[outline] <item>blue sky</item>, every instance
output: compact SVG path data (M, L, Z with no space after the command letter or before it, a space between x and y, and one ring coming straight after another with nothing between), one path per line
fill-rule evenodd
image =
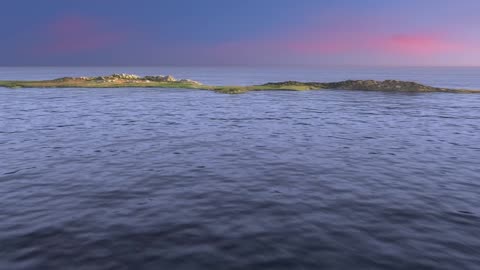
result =
M355 0L324 1L320 0L174 0L168 1L139 0L135 1L117 0L90 0L76 1L54 0L16 0L3 3L0 19L0 65L97 65L101 66L116 65L138 66L143 65L272 65L281 66L298 65L317 66L334 65L377 66L480 66L480 0L405 0L401 1Z

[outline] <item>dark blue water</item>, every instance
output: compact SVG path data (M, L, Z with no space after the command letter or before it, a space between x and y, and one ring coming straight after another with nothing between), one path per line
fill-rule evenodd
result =
M117 89L0 89L0 269L478 269L480 260L480 95L439 93L418 94L350 91L264 92L230 95L194 90ZM417 71L365 70L364 76L378 78L389 74L394 78L405 77L442 86L480 87L478 69L426 70ZM279 71L246 72L211 68L198 71L208 75L184 76L202 81L233 84L271 81L282 75ZM45 78L88 73L89 69L0 69L0 78ZM308 80L349 77L347 72L310 71ZM283 73L292 77L308 76L296 70ZM450 75L449 85L441 84L448 79L438 73ZM153 70L137 69L139 75ZM194 73L194 69L177 70Z

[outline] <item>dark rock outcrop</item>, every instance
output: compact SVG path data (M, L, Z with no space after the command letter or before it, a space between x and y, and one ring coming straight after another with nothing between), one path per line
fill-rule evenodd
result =
M323 89L346 90L382 91L390 91L413 92L445 92L462 91L462 90L439 88L423 85L415 82L394 80L386 80L382 81L370 80L348 80L344 81L327 83L311 82L303 83L295 81L289 81L277 83L268 83L262 86L275 87L280 87L284 88L290 86L294 87L299 86L307 86L311 89Z
M418 83L406 81L390 80L381 81L369 80L348 80L346 81L330 83L325 83L323 88L336 89L353 90L388 91L396 91L419 92L429 92L441 90L435 87L427 86Z

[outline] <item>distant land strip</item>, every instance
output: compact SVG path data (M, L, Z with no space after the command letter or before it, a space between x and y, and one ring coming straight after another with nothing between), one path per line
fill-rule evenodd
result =
M176 88L187 89L210 90L220 93L233 94L237 94L252 91L280 90L293 91L320 90L353 90L372 91L417 92L423 93L430 92L463 93L480 93L479 90L441 88L424 85L414 82L394 80L386 80L382 81L370 80L349 80L337 82L301 82L295 81L273 82L260 85L244 86L209 86L193 80L185 79L178 80L169 75L165 76L146 76L142 77L130 74L113 74L108 76L88 77L66 77L52 80L32 81L0 81L0 87L14 88Z

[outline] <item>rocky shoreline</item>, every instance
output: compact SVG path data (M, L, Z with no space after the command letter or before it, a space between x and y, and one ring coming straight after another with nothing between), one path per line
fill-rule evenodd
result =
M56 81L76 81L74 80L81 81L93 81L101 83L124 82L178 82L183 83L202 84L192 80L186 79L176 80L173 76L169 75L165 75L149 76L142 77L137 75L121 73L122 74L113 74L108 76L86 77L66 77L53 80Z
M170 75L145 76L143 77L132 74L113 74L108 76L86 77L66 77L52 80L38 81L0 81L0 87L15 88L132 88L136 87L141 88L178 88L189 89L210 90L222 93L234 94L252 91L281 90L299 91L310 90L350 90L373 91L404 92L416 92L420 93L431 92L466 93L480 93L480 91L474 90L441 88L424 85L414 82L394 80L374 81L376 80L349 80L337 82L302 82L292 81L267 83L262 85L244 86L209 86L193 80L185 79L178 80Z

